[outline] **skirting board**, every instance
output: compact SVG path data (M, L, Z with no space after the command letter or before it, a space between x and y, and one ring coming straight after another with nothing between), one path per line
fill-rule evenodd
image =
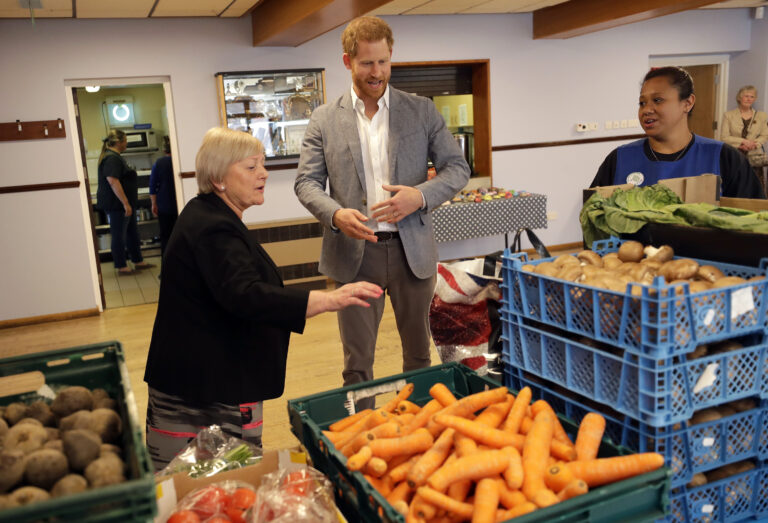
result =
M98 308L81 310L45 315L7 320L0 321L0 329L10 328L49 322L67 320L91 316L95 316L99 314Z

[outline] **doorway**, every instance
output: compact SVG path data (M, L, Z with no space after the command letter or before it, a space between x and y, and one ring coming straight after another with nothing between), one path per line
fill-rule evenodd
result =
M650 61L651 67L672 66L679 66L685 68L690 74L694 84L694 91L696 98L695 109L690 113L689 128L695 134L709 138L718 138L722 117L726 110L728 69L729 59L728 55L697 55L695 56L683 56L653 57Z
M75 132L73 137L79 177L82 183L81 198L87 231L90 240L94 294L101 306L100 310L156 302L159 294L160 262L160 230L157 216L153 215L149 189L150 172L156 161L166 155L164 148L171 152L176 205L180 210L182 197L178 162L172 159L178 158L169 79L165 78L126 78L66 82L68 101L71 105L71 127ZM112 258L110 226L105 212L96 208L98 185L98 166L104 139L111 129L120 129L128 135L128 149L120 155L137 172L138 202L133 212L137 222L139 245L143 259L154 267L126 275L118 275Z

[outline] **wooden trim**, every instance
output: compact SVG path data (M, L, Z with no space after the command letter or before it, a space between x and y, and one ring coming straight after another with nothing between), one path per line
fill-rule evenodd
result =
M64 121L60 118L55 120L33 121L24 121L6 122L0 123L0 141L32 140L53 139L62 138L66 137L66 131Z
M196 174L195 171L191 171L187 172L180 172L179 176L183 179L188 178L195 178Z
M0 194L18 193L62 189L78 188L80 185L80 181L71 181L69 182L60 182L41 184L23 185L0 187Z
M473 151L475 176L488 177L492 180L492 163L491 159L492 153L491 128L490 73L490 60L485 60L472 63L472 78L474 129Z
M492 147L492 152L526 149L552 147L571 145L576 145L593 143L628 140L635 140L645 138L646 134L634 134L632 135L626 135L583 139L559 141L518 144L497 146Z
M56 321L61 321L79 318L99 315L99 311L97 307L96 308L88 309L60 313L7 320L0 321L0 329L24 326Z
M573 242L546 246L547 250L551 253L555 252L576 250L581 251L583 248L583 244L582 240L577 242ZM532 248L522 250L527 254L536 254L536 250Z
M223 127L227 127L226 105L226 101L224 93L223 78L223 74L217 74L215 77L216 81L217 95L220 114L220 125Z

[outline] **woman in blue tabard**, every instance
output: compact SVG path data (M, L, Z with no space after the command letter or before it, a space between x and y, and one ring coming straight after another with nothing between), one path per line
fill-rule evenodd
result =
M648 137L619 147L607 155L590 186L601 186L631 183L638 186L652 185L664 179L693 176L708 173L720 175L722 179L722 195L732 197L763 198L762 188L745 157L730 145L693 134L688 128L688 118L695 105L693 82L687 71L678 67L663 67L647 72L640 91L638 115L640 124Z

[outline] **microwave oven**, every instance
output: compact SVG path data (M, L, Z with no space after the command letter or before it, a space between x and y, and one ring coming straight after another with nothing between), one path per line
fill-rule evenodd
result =
M157 150L158 148L155 131L148 129L131 129L124 131L127 139L127 147L126 152L136 152Z

